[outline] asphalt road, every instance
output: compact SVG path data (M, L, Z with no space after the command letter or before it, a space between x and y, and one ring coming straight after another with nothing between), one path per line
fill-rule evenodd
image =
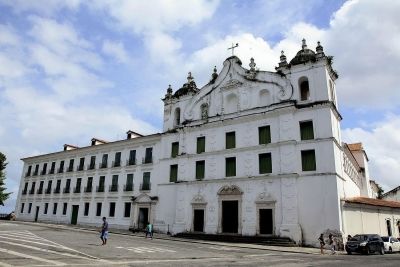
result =
M110 234L110 238L106 246L102 246L97 232L83 230L67 227L53 227L41 224L26 224L15 222L0 222L0 266L115 266L233 266L294 266L298 267L309 266L400 266L400 254L372 255L318 255L265 250L261 245L257 248L245 248L225 245L217 242L206 243L187 241L156 239L146 239L141 236L133 236Z

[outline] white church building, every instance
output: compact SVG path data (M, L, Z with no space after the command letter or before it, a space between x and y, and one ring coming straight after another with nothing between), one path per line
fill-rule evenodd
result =
M99 225L103 216L107 217L111 228L142 229L148 221L152 222L156 231L175 234L185 232L250 236L273 236L288 237L300 244L316 244L319 233L332 232L342 235L371 232L385 235L389 223L394 235L400 235L400 202L375 200L380 203L372 203L367 156L361 144L346 144L342 142L340 124L342 118L338 110L335 82L339 75L332 69L332 57L326 56L319 42L315 52L307 47L304 39L302 48L289 63L282 51L277 71L262 71L255 68L254 58L246 69L238 57L232 56L226 59L220 72L215 67L209 83L199 89L190 72L185 84L175 92L169 87L164 99L164 111L163 132L145 136L129 130L125 140L109 142L94 138L90 146L84 147L64 145L64 151L25 158L15 214L19 220L88 225Z

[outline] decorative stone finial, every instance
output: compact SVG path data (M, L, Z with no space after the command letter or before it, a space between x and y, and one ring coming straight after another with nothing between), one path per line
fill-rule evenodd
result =
M193 77L191 72L188 72L188 78L187 76L188 83L191 83L194 79L194 77Z
M325 56L324 52L323 51L323 47L320 43L320 40L319 42L318 40L316 49L317 55L316 54L317 58L321 58Z
M302 43L302 48L303 50L307 48L306 40L303 38Z
M169 85L167 89L167 93L170 94L172 94L172 90L173 92L171 85Z
M249 67L250 65L250 71L253 72L255 71L256 62L255 64L253 56L250 60Z
M211 82L214 82L217 78L218 77L217 70L216 66L215 65L213 70Z
M281 52L280 61L282 63L286 63L287 58L286 57L284 54L284 53L283 49Z

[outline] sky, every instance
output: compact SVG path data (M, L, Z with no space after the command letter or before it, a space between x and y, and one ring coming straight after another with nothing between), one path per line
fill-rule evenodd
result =
M334 67L340 76L336 83L339 112L343 115L342 136L344 142L362 142L368 155L371 177L387 190L400 185L400 85L398 81L400 70L400 1L391 0L289 0L150 0L142 1L120 0L37 0L33 1L13 0L0 0L0 150L8 159L6 187L13 193L0 213L14 210L23 165L20 158L63 150L64 143L87 147L92 137L113 141L123 139L128 129L144 134L160 132L162 128L163 97L170 83L175 91L186 81L187 73L191 71L199 88L210 80L214 66L221 71L223 62L231 53L226 49L233 43L240 43L235 52L246 67L253 56L259 69L273 72L279 61L280 50L284 50L289 61L301 49L301 39L306 38L309 48L315 49L317 41L321 41L326 54L334 56Z

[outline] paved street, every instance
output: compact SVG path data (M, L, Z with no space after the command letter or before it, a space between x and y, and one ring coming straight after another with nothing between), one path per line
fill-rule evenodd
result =
M170 239L158 239L157 234L153 240L147 239L140 235L134 236L115 234L111 234L107 246L101 246L97 232L73 228L66 226L51 226L43 224L27 224L16 222L0 222L0 266L89 266L93 265L100 266L141 266L145 265L152 266L301 266L398 266L400 261L400 254L386 255L382 256L378 255L317 255L318 250L296 248L291 252L279 251L286 249L274 247L272 251L267 247L255 245L241 245L197 241Z

